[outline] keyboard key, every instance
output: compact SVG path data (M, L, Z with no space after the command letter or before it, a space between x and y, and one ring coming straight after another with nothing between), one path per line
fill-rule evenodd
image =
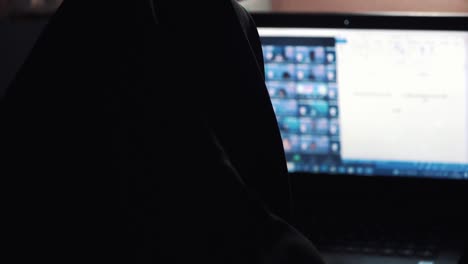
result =
M366 246L365 245L362 249L362 253L367 254L375 254L377 251L377 249L372 247Z
M402 256L408 257L416 255L415 254L415 250L408 248L404 248L406 249L402 249L398 251L398 254Z
M431 258L435 256L435 251L427 249L426 250L422 250L417 252L416 254L421 257L427 258Z
M393 248L389 248L387 247L382 249L381 249L380 253L387 256L393 255L395 254L395 250Z

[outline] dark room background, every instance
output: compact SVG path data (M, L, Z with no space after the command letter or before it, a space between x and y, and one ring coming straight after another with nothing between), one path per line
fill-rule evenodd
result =
M0 96L2 96L6 88L14 76L17 70L23 62L28 53L47 21L48 17L60 4L63 0L0 0ZM245 0L241 2L247 9L253 12L433 12L468 13L468 0L414 0L410 1L404 0Z

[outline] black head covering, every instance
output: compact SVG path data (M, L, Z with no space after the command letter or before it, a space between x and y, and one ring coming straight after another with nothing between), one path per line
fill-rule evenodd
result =
M75 1L67 0L51 20L7 94L2 106L6 144L3 149L9 164L8 174L19 191L16 199L29 209L27 215L42 216L28 225L32 231L49 230L47 234L59 241L78 242L83 256L92 250L91 244L97 241L103 245L119 244L123 250L113 249L107 256L130 256L132 263L159 263L163 257L171 257L175 263L187 258L193 262L272 263L296 259L312 263L319 261L311 245L281 219L289 220L289 186L280 136L275 117L264 82L262 54L258 36L250 16L234 1L172 1ZM25 217L19 213L17 223L25 222Z

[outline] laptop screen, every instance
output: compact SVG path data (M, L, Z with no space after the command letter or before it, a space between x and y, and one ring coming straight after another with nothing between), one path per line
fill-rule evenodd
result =
M376 176L396 176L468 180L468 32L460 31L384 29L365 29L285 27L259 27L264 56L267 86L280 128L284 147L290 172Z

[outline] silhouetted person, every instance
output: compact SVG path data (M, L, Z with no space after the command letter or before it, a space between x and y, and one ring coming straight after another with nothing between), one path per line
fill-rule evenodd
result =
M310 51L309 53L309 57L311 62L315 62L316 58L316 56L315 51Z
M282 98L283 99L287 97L287 93L285 89L281 88L280 90L279 88L278 94L279 98Z
M67 263L76 261L92 263L323 263L310 242L290 226L290 197L285 158L278 126L264 82L261 45L251 17L236 3L229 0L203 1L110 1L66 1L49 23L1 104L4 164L2 171L14 210L4 214L15 234L9 244L18 246L21 250L15 257L19 262L28 257L53 263Z

